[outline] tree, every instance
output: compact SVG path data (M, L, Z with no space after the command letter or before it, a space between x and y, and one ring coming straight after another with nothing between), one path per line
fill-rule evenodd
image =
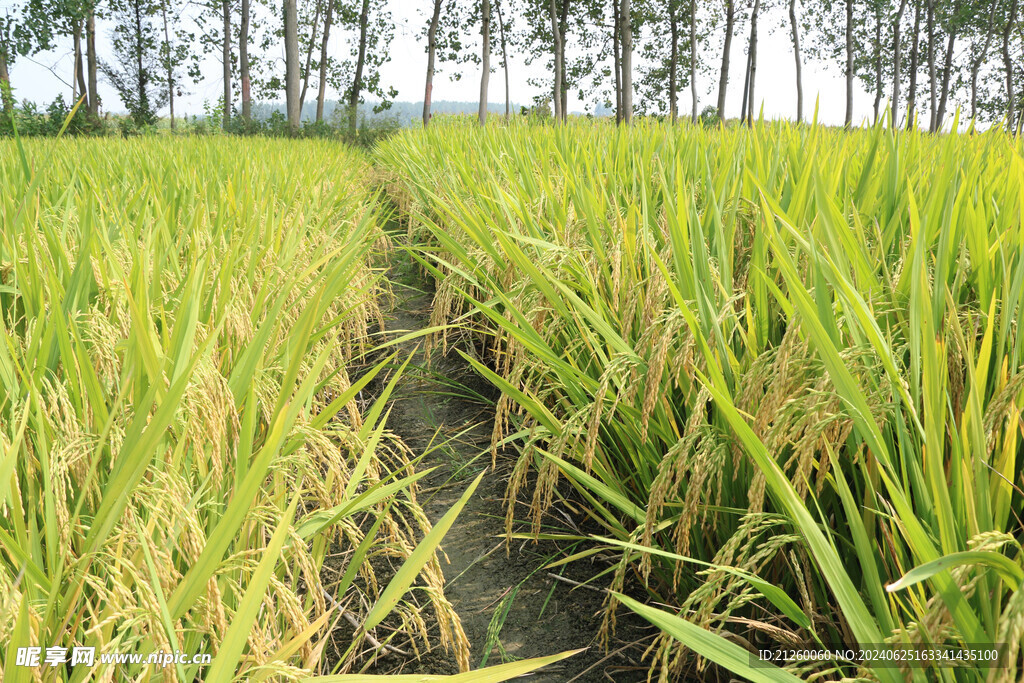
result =
M874 69L873 82L875 97L873 103L873 124L878 123L883 87L882 44L882 9L883 3L878 0L874 0L873 9L874 37L872 43L872 60Z
M983 41L981 48L971 57L970 92L971 115L973 119L978 119L978 80L981 67L987 58L994 32L996 11L999 5L998 0L987 0L989 6L987 14L987 20L981 30ZM972 49L976 46L972 42Z
M427 51L428 55L426 80L423 109L423 122L424 126L429 125L431 100L435 67L435 58L437 42L437 35L438 27L442 5L442 0L434 0L434 8L428 32L428 40Z
M1015 97L1014 88L1014 67L1010 52L1010 36L1013 28L1016 23L1017 0L1011 0L1008 17L1004 24L1002 35L1002 48L1005 71L1007 110L1006 122L1007 128L1012 128L1013 124L1015 111L1014 102Z
M222 10L223 30L221 41L222 47L223 100L222 125L226 130L230 123L232 98L231 29L231 0L222 0L221 5Z
M97 0L40 0L40 7L45 13L45 19L54 35L70 37L72 42L72 96L76 101L81 95L86 97L86 110L91 112L98 109L98 99L96 93L96 60L94 35L88 36L90 23L93 34L95 30L95 14ZM84 44L88 44L88 57L90 77L87 81L86 75L86 53L83 48Z
M684 20L684 6L689 11L692 0L648 0L633 6L633 15L640 15L640 23L649 29L640 33L641 38L638 89L641 95L639 107L640 111L665 110L672 122L678 119L678 100L680 87L690 82L693 72L691 61L693 57L692 50L684 54L681 43Z
M93 117L98 117L100 100L98 93L98 57L95 38L96 31L95 26L96 14L95 10L89 13L86 22L86 44L87 56L88 90L90 95L88 101L88 110Z
M858 66L863 67L871 63L870 54L866 60L863 54L860 59L856 59L855 45L866 45L870 42L865 32L865 13L855 9L855 0L820 0L812 12L805 13L805 18L809 20L806 47L806 53L817 59L833 61L841 64L845 79L845 108L844 123L847 128L853 125L853 102L854 80L858 73ZM871 78L862 72L862 77Z
M622 101L623 111L623 121L627 124L631 123L633 107L632 63L633 41L631 4L630 0L621 0L620 18L622 30L621 40L622 44L622 85L623 97Z
M756 79L757 36L758 18L760 7L760 0L755 0L751 14L751 29L748 47L748 58L744 86L743 103L741 109L741 121L746 121L748 125L752 125L754 106L754 86Z
M173 130L176 125L174 103L174 96L184 94L178 70L189 61L188 73L195 81L199 76L199 66L191 49L194 38L194 34L180 30L180 15L173 12L168 0L160 0L159 8L163 27L163 38L159 46L160 59L163 70L163 82L166 88L166 97L169 108L170 126Z
M697 80L696 74L697 70L697 36L696 29L697 23L696 0L690 0L689 10L689 31L690 53L690 81L692 105L691 118L691 122L696 125L699 115L698 111Z
M928 42L926 55L929 81L929 131L935 131L937 93L936 70L935 63L936 59L935 50L936 35L935 28L935 0L927 0L927 11L926 15L927 35Z
M502 66L504 73L505 97L505 120L508 121L510 114L510 90L507 46L506 33L506 28L501 9L501 4L500 0L495 0L495 7L498 20L500 39L500 43L502 54Z
M618 22L608 24L606 14L610 5L614 11L620 7L618 0L610 3L599 0L524 0L519 6L522 29L510 42L520 48L528 66L539 60L550 61L549 76L528 79L531 84L550 92L550 99L555 101L556 118L563 119L568 115L568 92L576 90L580 99L587 100L593 93L606 87L610 72L603 64L609 55L607 41L618 34ZM535 97L535 104L539 111L547 107L548 95Z
M85 77L84 68L84 61L82 45L82 35L84 27L84 18L77 18L73 23L72 31L74 50L74 80L77 85L78 93L85 96L88 102L90 95Z
M113 62L100 61L100 68L118 93L135 124L141 126L155 124L158 111L165 103L167 94L163 83L158 33L153 21L154 12L158 9L148 0L112 0L110 4L111 17L114 21L115 27L112 34Z
M549 0L550 10L550 18L554 47L554 86L553 90L554 114L556 121L564 120L564 115L561 105L561 94L563 87L564 61L564 52L556 5L556 0ZM612 0L618 3L619 0Z
M251 85L250 62L248 53L250 24L250 0L241 0L239 23L239 71L241 91L242 111L243 121L248 125L251 121L251 108L252 104L251 93Z
M919 57L921 9L921 0L913 0L915 8L913 35L910 59L909 81L907 107L907 126L908 130L915 125L917 89L917 81L919 66Z
M796 119L798 123L803 120L803 99L802 76L802 60L800 50L799 25L797 17L796 6L797 0L789 0L788 9L791 31L791 40L793 45L795 64L796 69L795 74L797 98L797 108Z
M8 64L14 61L15 56L19 50L15 46L14 30L17 25L10 14L4 14L0 19L0 106L5 117L13 106L13 98Z
M958 0L953 3L950 13L944 17L944 27L946 32L947 44L944 59L938 106L935 117L934 130L940 130L943 124L949 95L951 75L953 68L953 56L955 43L962 19L960 15L960 2Z
M846 89L846 108L844 121L844 125L848 128L852 126L853 112L853 90L854 68L853 48L854 14L853 8L854 4L854 0L845 0L846 17L845 30L846 70L845 69Z
M370 0L362 0L362 10L359 21L359 43L355 74L350 88L348 101L349 107L349 128L351 133L356 132L357 122L357 107L360 100L360 93L362 86L362 76L366 58L367 38L368 29Z
M388 109L397 92L393 87L386 88L382 85L380 68L391 59L387 48L393 40L394 27L386 0L362 0L357 7L342 3L340 15L339 27L353 28L358 36L349 60L344 61L340 68L346 72L351 68L352 77L344 94L347 102L349 130L353 133L357 130L358 115L357 109L366 94L374 95L382 100L373 107L378 112Z
M900 0L900 4L893 23L893 48L892 52L893 66L893 79L891 103L891 119L890 124L894 129L897 125L901 81L902 77L901 68L902 53L901 52L901 25L906 5L908 0Z
M393 24L382 0L315 0L297 8L297 31L300 91L298 96L300 117L314 74L317 75L317 98L315 120L320 123L324 116L328 85L343 92L351 131L355 130L358 104L363 101L363 93L370 93L383 99L377 110L386 109L397 92L393 89L385 90L381 87L379 69L388 59L387 53L379 47L390 42L393 36ZM346 36L346 42L353 47L348 54L330 55L328 48L330 37L339 33Z
M612 28L614 83L616 124L621 123L622 119L622 87L621 83L622 71L621 65L620 24L620 13L621 7L618 0L613 0L613 15Z
M0 14L0 109L5 114L9 114L13 107L14 100L9 71L19 56L29 56L52 48L53 34L47 11L40 0L31 0L21 5L4 8Z
M679 19L678 15L679 7L679 0L671 0L667 3L669 18L670 47L669 86L669 105L670 119L674 124L678 117L678 83L679 57Z
M221 126L226 129L230 124L234 92L232 87L233 75L233 38L234 24L232 20L232 0L198 0L197 5L198 11L192 15L196 24L200 48L203 54L216 54L221 66L222 93L221 98Z
M471 25L479 14L476 9L463 0L434 0L433 13L425 32L427 40L427 76L425 85L423 118L424 126L428 124L431 114L433 88L437 62L458 65L449 74L449 78L454 81L462 80L462 65L468 62L479 63L481 58L470 47L464 44L464 37L470 30Z
M285 83L287 118L290 131L292 135L297 134L300 125L299 86L299 54L297 28L297 13L296 0L284 0L283 7L283 19L286 61L286 70Z
M301 71L300 110L303 106L305 101L313 65L313 53L315 48L321 45L317 39L320 32L320 17L324 9L324 0L316 0L314 7L314 13L308 27L309 31L308 38L303 38L300 43L300 48L305 51L304 65Z
M724 121L725 117L726 90L728 83L728 76L732 35L735 28L735 9L734 0L726 0L726 13L725 34L719 83L719 87L717 107L719 118Z
M490 71L490 59L491 37L490 29L491 9L489 0L482 0L481 7L481 30L482 42L481 75L478 119L481 126L486 125L488 95L488 90Z
M323 119L324 106L328 73L328 55L327 48L333 16L334 0L326 0L326 10L320 50L318 91L315 121L320 123Z
M569 43L569 25L568 21L569 17L569 10L572 0L559 0L558 27L561 55L561 87L553 95L560 100L562 115L562 120L566 119L568 112L567 95L569 87L568 78L568 72L569 68L567 62L566 47Z

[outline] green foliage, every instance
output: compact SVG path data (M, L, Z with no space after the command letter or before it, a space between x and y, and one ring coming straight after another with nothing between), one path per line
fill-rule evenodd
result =
M531 123L538 124L551 121L553 116L550 99L536 103L531 107L522 106L519 113L520 117Z
M628 128L578 120L564 127L518 125L491 129L454 122L396 135L378 149L437 284L433 322L455 321L485 351L473 366L501 390L493 445L515 444L521 452L507 491L509 501L526 499L536 527L559 500L604 529L594 547L620 556L610 587L640 591L686 618L685 627L651 609L638 610L665 630L650 655L670 681L692 663L693 651L747 676L740 651L708 633L724 630L758 647L827 643L960 644L1008 643L1001 670L982 663L960 669L950 681L1015 680L1022 665L1024 457L1024 343L1017 324L1024 306L1024 238L1020 216L1024 177L1021 141L998 130L970 136L937 136L875 128L849 132L805 125L669 126L644 120ZM911 669L790 662L789 673L891 681L940 679L947 675L933 666Z
M391 355L368 367L363 360L373 347L369 328L378 319L379 273L369 266L384 243L376 200L364 181L369 169L357 151L326 141L220 139L0 140L0 316L0 544L0 671L12 682L43 673L15 665L15 648L35 644L145 655L156 650L216 654L212 667L176 666L176 680L294 679L331 671L327 649L341 605L418 638L419 612L429 607L441 622L440 641L468 669L464 636L442 594L435 550L439 538L408 490L417 480L403 445L384 432L383 411L400 371L369 407L356 401L361 390L396 359ZM93 667L45 667L47 680L150 680L169 674L143 662L112 667L97 657ZM329 553L341 570L356 551L375 561L355 562L341 587L336 572L320 573ZM355 662L366 645L358 633L349 651L334 652L335 661Z
M13 136L15 123L20 135L28 137L56 137L67 120L68 125L64 135L74 136L87 135L102 135L111 133L113 129L110 125L99 119L90 116L85 108L81 107L71 116L73 106L65 102L63 95L59 95L42 111L33 102L25 100L21 105L14 105L8 114L0 116L0 137Z
M379 141L385 139L401 129L397 120L389 118L369 118L363 115L355 132L349 131L347 107L335 107L329 119L318 122L307 120L303 121L297 137L339 140L358 147L371 148ZM232 134L246 136L293 137L284 114L276 110L265 119L253 119L247 123L239 116L233 116L225 132ZM220 118L213 109L203 123L197 123L196 132L218 131Z
M707 105L700 113L698 119L699 123L706 128L713 128L719 125L720 122L718 110L714 105Z
M115 89L137 128L154 125L157 120L157 113L167 102L168 94L165 86L161 53L161 40L153 17L159 7L151 0L113 0L110 7L111 16L116 23L112 38L113 61L101 61L100 66L104 74ZM165 52L163 59L167 59L169 55Z
M0 14L0 60L6 69L10 69L20 56L32 55L53 48L54 31L52 9L44 0L25 0L5 6Z

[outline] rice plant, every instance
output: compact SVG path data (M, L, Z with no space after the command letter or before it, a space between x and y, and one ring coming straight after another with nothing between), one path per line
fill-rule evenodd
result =
M384 431L383 410L397 375L382 373L394 355L367 369L364 357L379 319L380 274L372 264L386 244L363 158L337 144L151 139L130 141L42 141L0 144L0 500L0 666L6 680L162 680L280 680L361 668L371 641L405 647L410 635L421 649L441 643L467 668L466 637L443 593L430 526L412 491L417 478L404 445ZM17 667L17 647L95 647L95 666ZM212 654L210 665L100 664L102 653L148 654L154 651ZM347 613L358 626L347 651L330 653L326 638ZM376 377L386 388L374 405L360 405L359 394ZM428 609L440 626L429 634L424 619ZM390 630L372 635L387 616Z
M1024 634L1024 465L1019 454L1024 433L1024 343L1018 323L1024 301L1024 167L1020 140L1001 131L938 136L876 128L847 131L782 123L716 129L645 122L627 128L580 121L554 128L524 124L483 128L452 122L390 138L375 153L437 286L433 325L458 324L486 351L473 366L502 390L492 443L520 449L508 488L509 528L524 495L538 536L543 513L570 489L602 531L579 557L614 549L622 560L604 580L615 592L639 585L673 613L622 598L664 631L647 655L664 682L685 672L702 677L709 661L758 680L860 676L875 680L1016 680L1021 671ZM749 650L798 644L884 644L1004 644L999 665L889 667L798 662L750 671ZM605 629L612 630L620 599L611 599Z

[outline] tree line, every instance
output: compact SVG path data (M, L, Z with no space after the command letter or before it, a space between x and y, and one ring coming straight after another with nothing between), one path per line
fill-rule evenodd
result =
M618 122L629 123L635 113L679 118L682 94L689 90L690 118L736 114L746 124L758 117L757 78L759 35L773 31L787 32L795 66L794 118L806 118L803 75L807 60L834 65L846 76L845 124L853 125L855 83L873 95L873 121L888 113L891 124L939 130L958 105L975 118L1019 127L1024 110L1024 34L1017 0L613 0L424 0L420 35L426 44L422 124L429 125L434 74L443 63L453 79L479 72L479 121L487 121L491 73L503 74L505 103L509 102L510 53L546 66L530 81L545 93L536 102L558 121L567 118L569 93L613 111ZM371 97L377 110L386 109L398 94L380 76L397 31L389 0L202 0L185 6L166 0L18 0L0 11L0 88L4 113L15 106L9 71L15 61L69 43L74 54L72 73L61 76L93 117L100 113L99 77L111 84L134 120L152 124L165 106L175 126L175 101L201 80L200 59L215 54L222 65L221 124L227 128L236 117L242 130L253 121L253 101L285 97L288 126L297 131L305 102L316 99L315 122L323 119L328 87L339 93L347 108L347 126L355 130L357 106ZM745 60L739 110L727 100L732 60ZM110 55L97 54L97 20L111 24ZM701 110L701 91L717 96ZM332 37L344 47L330 51Z

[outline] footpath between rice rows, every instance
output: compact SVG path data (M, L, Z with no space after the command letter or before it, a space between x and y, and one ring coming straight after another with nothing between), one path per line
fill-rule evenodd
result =
M397 343L401 356L414 355L393 396L388 425L416 455L427 452L418 469L437 467L422 483L418 499L433 524L451 507L476 475L487 470L476 492L444 539L442 560L447 596L459 614L471 647L472 668L580 648L588 650L530 676L529 680L549 682L630 681L646 680L647 668L641 665L641 654L653 633L630 615L620 619L618 633L607 653L597 641L604 595L600 589L569 583L587 579L584 569L569 565L550 570L545 568L559 550L550 544L516 540L506 544L504 496L508 464L499 453L496 465L491 467L490 440L494 411L493 388L476 376L465 360L452 349L446 354L436 347L427 358L422 337ZM405 249L394 249L389 273L394 293L394 305L386 316L389 341L429 327L432 287ZM456 672L454 662L437 651L404 666L403 671L436 674ZM564 580L555 580L554 573L560 573Z

